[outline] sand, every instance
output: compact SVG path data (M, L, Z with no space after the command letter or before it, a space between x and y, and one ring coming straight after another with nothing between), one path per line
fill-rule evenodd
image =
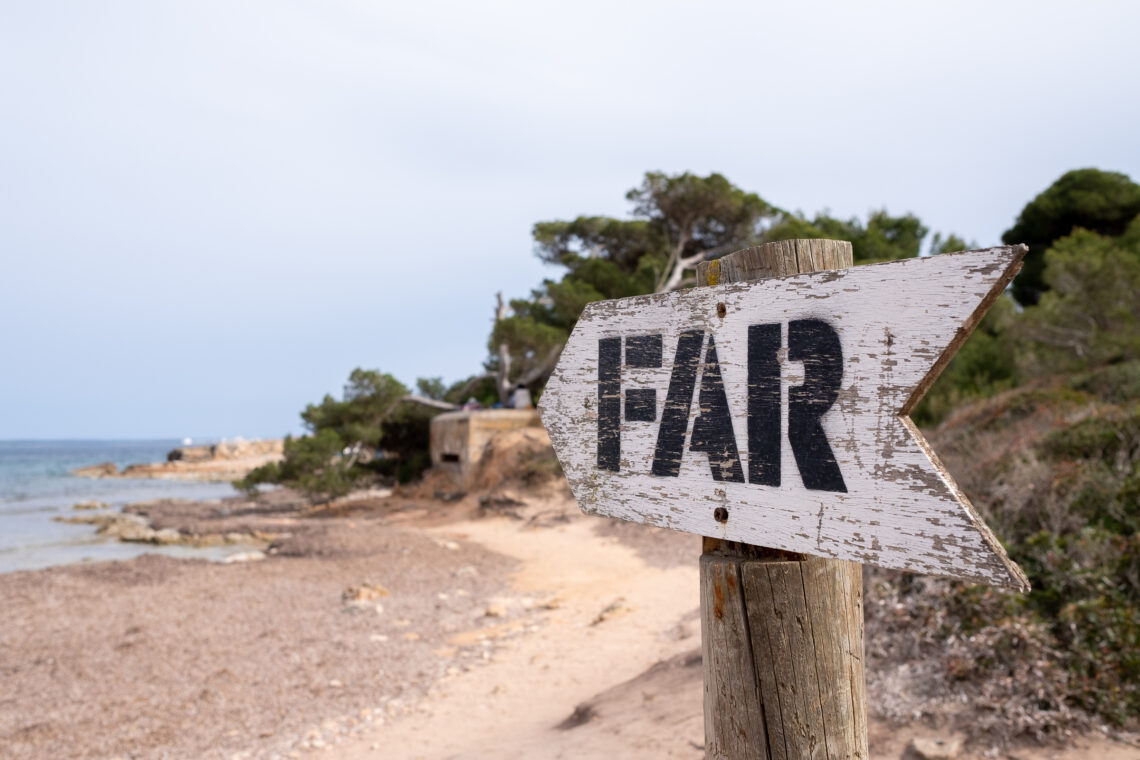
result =
M581 516L563 489L552 487L526 496L504 516L481 507L473 495L453 504L399 494L316 510L286 499L258 507L151 505L144 510L154 525L205 532L249 531L270 537L268 558L229 565L152 557L0 575L0 757L5 758L457 758L703 758L697 571L699 538ZM1029 760L1096 756L1104 760L1140 760L1140 748L1084 738L1065 748L1017 747L1004 755ZM872 720L872 757L902 758L912 737L939 733L926 726L891 726ZM960 757L981 757L980 746Z

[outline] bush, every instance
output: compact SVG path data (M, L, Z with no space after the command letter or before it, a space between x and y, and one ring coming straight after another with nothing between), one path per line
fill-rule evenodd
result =
M271 463L255 469L234 485L251 494L258 484L278 484L292 487L312 497L324 500L335 498L347 494L364 474L350 457L343 456L345 442L334 430L322 430L311 435L297 438L287 437L284 443L284 459L278 463Z
M409 390L390 375L374 370L358 369L352 371L340 401L327 394L319 404L307 406L300 415L311 435L286 439L283 461L257 468L235 484L237 488L253 494L259 484L278 484L298 489L311 497L323 500L333 499L378 478L389 477L405 483L418 478L430 464L430 420L440 410L401 401ZM442 394L442 382L430 379L419 382L420 390L430 394Z

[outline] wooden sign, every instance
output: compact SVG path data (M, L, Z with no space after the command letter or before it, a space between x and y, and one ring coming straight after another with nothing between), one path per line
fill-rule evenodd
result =
M729 540L1026 590L1029 585L906 416L1019 268L1023 246L938 255L818 273L592 303L586 307L541 398L542 418L582 511Z

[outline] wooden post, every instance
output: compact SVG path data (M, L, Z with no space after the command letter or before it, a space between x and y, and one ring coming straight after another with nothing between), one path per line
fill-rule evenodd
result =
M852 562L817 558L705 537L700 571L704 674L705 759L710 760L868 759L865 686L862 591L862 565ZM851 244L832 240L789 240L743 250L697 266L698 284L707 286L850 267L853 261Z

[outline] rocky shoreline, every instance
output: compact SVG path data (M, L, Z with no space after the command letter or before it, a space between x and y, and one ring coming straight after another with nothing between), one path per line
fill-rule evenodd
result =
M240 439L211 445L178 447L169 451L166 462L131 464L121 469L112 462L104 462L75 469L69 473L74 476L89 478L144 478L174 480L189 480L207 482L230 482L240 479L257 467L273 462L281 461L283 457L283 441L279 439L245 441Z

